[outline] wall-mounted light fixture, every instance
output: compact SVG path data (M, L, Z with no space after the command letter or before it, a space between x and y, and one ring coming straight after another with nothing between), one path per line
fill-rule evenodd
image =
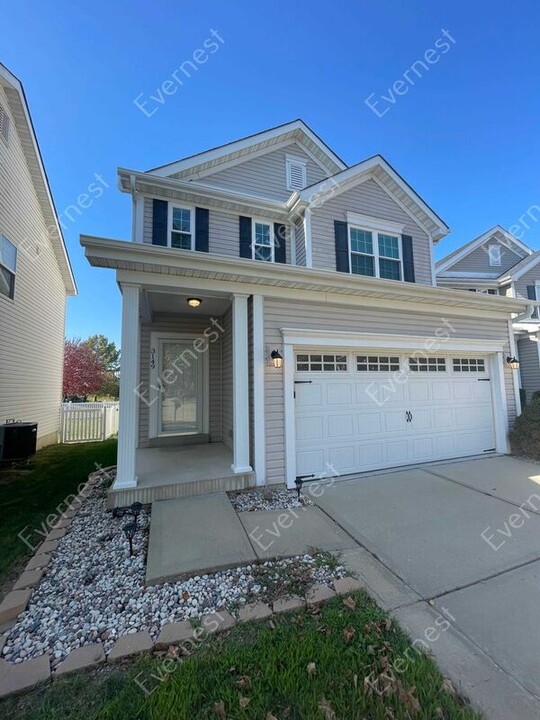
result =
M506 361L508 365L511 369L515 370L519 369L520 365L520 364L519 360L515 357L507 356Z
M271 352L271 357L273 365L276 368L281 368L283 363L283 359L281 355L277 349Z
M202 304L202 300L199 298L188 298L187 301L188 305L193 308L197 308Z

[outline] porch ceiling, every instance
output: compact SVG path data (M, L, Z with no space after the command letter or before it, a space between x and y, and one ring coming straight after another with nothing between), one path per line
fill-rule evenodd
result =
M151 291L146 293L150 309L152 313L163 313L186 314L192 316L219 316L223 315L231 303L230 298L222 296L210 296L201 292L196 296L202 300L201 305L197 308L190 307L187 302L188 298L195 297L193 293L186 294L167 292L159 292Z

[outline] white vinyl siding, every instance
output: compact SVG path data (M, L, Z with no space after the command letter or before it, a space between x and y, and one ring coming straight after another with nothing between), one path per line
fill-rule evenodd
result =
M412 219L374 180L369 180L336 196L313 210L312 215L312 240L313 268L336 270L334 220L347 221L347 212L356 213L396 223L403 227L403 234L412 236L416 283L432 285L430 247L430 240L426 233Z
M13 418L38 422L38 446L56 441L59 429L62 386L66 293L65 287L49 236L18 134L14 131L15 125L10 121L9 143L0 142L0 234L5 235L17 248L18 252L14 299L10 300L0 294L0 422ZM4 91L0 87L0 104L7 113L8 103Z
M205 316L190 317L186 315L163 314L157 313L151 323L141 323L140 369L141 395L149 388L150 378L151 332L201 334L210 326L210 318ZM221 337L209 346L209 435L212 442L221 441L222 437L222 342ZM148 404L141 399L139 406L139 447L149 447L149 418L150 410Z
M281 328L288 327L318 330L381 333L433 337L436 330L441 326L442 320L440 316L406 312L365 309L359 312L358 307L332 305L323 301L319 303L297 302L265 298L265 346L278 348L282 342ZM284 457L284 430L283 373L267 366L266 371L265 401L267 457L267 480L271 483L283 483L285 474ZM447 318L456 332L451 335L461 338L482 338L499 341L505 346L505 354L509 353L508 323L504 320L491 320L483 319L481 325L476 318L458 318ZM509 416L511 420L515 417L515 400L512 370L505 366L504 373Z

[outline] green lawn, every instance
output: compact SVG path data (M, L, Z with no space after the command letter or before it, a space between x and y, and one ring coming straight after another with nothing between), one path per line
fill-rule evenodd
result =
M316 613L300 612L274 618L272 623L238 625L227 635L204 640L191 655L183 660L169 659L169 667L164 664L165 658L146 658L131 666L117 667L104 666L96 672L67 677L26 695L8 699L0 703L0 716L28 720L270 720L404 720L471 719L480 717L462 704L428 658L412 648L402 633L377 606L362 593L356 593L346 601L337 597ZM150 693L146 696L139 685L144 685ZM383 692L369 691L370 685Z
M5 583L24 559L33 553L19 536L22 531L31 544L37 544L41 537L35 530L44 530L42 525L50 514L55 512L68 496L76 491L78 487L98 465L105 466L116 464L117 441L113 439L103 442L51 446L39 451L28 463L22 463L14 468L0 470L0 584Z

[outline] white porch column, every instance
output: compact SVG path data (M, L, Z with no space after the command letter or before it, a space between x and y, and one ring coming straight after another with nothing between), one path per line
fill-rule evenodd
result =
M136 487L135 462L137 442L138 422L138 396L135 391L139 383L139 336L140 332L139 315L140 288L136 285L122 284L122 316L120 394L117 472L114 489Z
M249 461L249 381L248 348L248 294L233 294L232 316L233 391L233 459L232 470L236 473L244 473L252 471Z
M253 328L252 332L253 354L253 416L254 436L253 441L254 447L253 458L256 475L256 485L265 485L266 466L266 457L265 448L266 444L265 433L265 355L264 332L264 301L262 295L252 295L252 320Z

